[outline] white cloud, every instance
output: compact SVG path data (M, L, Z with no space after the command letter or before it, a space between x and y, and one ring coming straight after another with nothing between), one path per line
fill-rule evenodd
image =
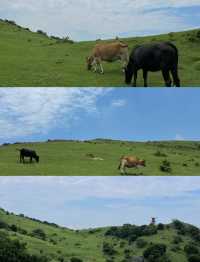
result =
M35 30L40 28L46 31L50 34L63 35L69 35L74 39L101 38L114 37L122 33L136 34L149 31L150 33L154 31L159 33L173 30L180 30L186 28L188 25L179 17L170 13L166 12L165 8L185 7L199 5L200 7L200 1L198 0L189 1L171 0L166 1L160 0L153 1L145 0L128 0L110 1L104 0L100 1L94 0L78 0L74 1L70 0L42 0L38 1L30 0L29 1L23 0L1 0L1 4L0 11L16 18L17 22L30 27ZM151 12L152 9L159 9L159 11Z
M1 177L0 182L0 190L2 186L4 188L14 185L19 185L25 188L34 186L43 187L47 189L52 187L56 188L56 192L60 192L64 191L66 199L81 199L91 197L103 198L122 199L128 199L138 197L169 197L180 196L189 192L200 190L200 177L130 177L126 177L126 180L122 177L56 177L24 177L22 182L21 177Z
M175 140L180 141L182 141L186 139L180 134L176 134L175 139Z
M83 112L93 113L97 112L96 101L97 103L98 98L106 94L110 90L98 88L94 89L80 88L67 88L69 89L61 88L2 88L0 91L0 103L1 107L0 116L0 138L6 139L9 138L15 138L21 136L26 136L41 133L47 133L50 129L55 127L59 123L63 125L67 128L75 121L76 112L80 111ZM62 123L64 118L65 123Z
M111 104L113 107L124 107L126 104L127 103L126 100L120 99L116 100L113 100Z
M158 217L158 221L163 223L168 222L174 218L189 222L193 224L199 225L199 195L195 191L200 191L200 177L100 177L22 177L0 177L0 192L2 192L0 202L0 206L10 211L17 213L23 213L29 216L56 223L74 228L82 228L113 225L118 225L126 223L130 223L139 224L148 223L152 216ZM37 195L32 193L37 191Z

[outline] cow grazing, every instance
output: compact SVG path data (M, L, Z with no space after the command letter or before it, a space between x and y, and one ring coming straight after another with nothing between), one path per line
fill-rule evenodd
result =
M127 84L131 84L132 78L134 75L134 80L133 84L136 88L137 82L137 74L138 70L143 69L144 86L146 87L148 86L147 81L148 71L154 72L158 71L162 71L162 72L166 87L170 87L172 83L170 73L172 74L174 84L176 87L180 87L180 80L178 74L178 51L175 45L169 42L161 42L157 43L153 43L136 46L133 50L130 55L128 66L125 70L125 81Z
M35 151L23 148L24 149L17 149L20 153L20 163L25 163L25 159L27 156L30 160L30 162L31 164L33 159L35 159L36 162L39 163L39 157Z
M146 162L145 160L141 160L136 157L132 156L123 156L120 160L120 164L118 168L121 172L121 174L126 174L126 168L133 168L144 167L146 166Z
M122 61L123 67L123 71L124 71L128 63L129 57L128 49L128 45L121 42L113 42L111 43L105 43L97 44L94 48L91 55L87 58L87 69L90 70L94 69L94 72L99 72L103 74L104 70L102 65L102 61L110 62L114 62L118 60Z

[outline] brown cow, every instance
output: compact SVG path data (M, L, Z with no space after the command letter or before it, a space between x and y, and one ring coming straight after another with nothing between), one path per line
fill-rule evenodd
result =
M146 161L144 160L138 159L137 157L133 156L123 156L120 160L120 164L118 168L121 172L121 174L126 174L126 168L132 168L145 167L146 165Z
M92 70L93 67L94 71L94 72L98 72L98 71L103 74L104 70L102 65L102 61L111 62L117 61L118 60L122 61L123 67L123 71L124 71L127 65L129 60L128 45L121 42L113 42L111 43L105 43L97 44L94 48L91 55L87 59L87 66L88 70Z

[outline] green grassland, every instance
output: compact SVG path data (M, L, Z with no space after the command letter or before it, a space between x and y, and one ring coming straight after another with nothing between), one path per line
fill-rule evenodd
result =
M163 230L157 230L157 233L147 236L143 236L142 239L146 241L145 247L138 247L136 241L131 241L113 236L108 236L106 233L110 227L82 230L73 230L56 225L29 218L22 215L17 215L7 212L0 208L0 235L4 232L12 239L16 239L27 244L27 249L30 254L47 256L49 262L69 261L71 257L76 257L80 258L85 262L100 262L109 261L109 256L103 252L102 247L105 242L110 244L116 252L111 261L130 261L128 260L123 260L128 252L130 257L141 256L146 248L151 244L156 244L161 243L167 245L167 255L170 259L171 262L188 262L184 250L184 246L190 242L194 241L190 235L186 234L182 235L174 228L173 224L165 225ZM41 229L45 234L45 239L41 239L31 233L36 229ZM177 236L181 237L180 243L174 245L174 240ZM15 226L15 230L8 228L14 225ZM7 227L4 224L2 227L2 223L6 223ZM61 257L65 260L60 260Z
M0 20L0 86L27 86L44 87L49 86L88 87L112 87L125 86L123 73L121 71L121 65L118 63L104 63L105 74L103 75L93 73L86 70L86 58L90 53L97 41L83 42L76 42L65 40L56 40L40 33L35 33L14 24ZM161 41L170 41L176 44L180 53L180 75L182 86L193 87L198 87L200 84L200 30L192 30L183 32L154 36L129 38L125 39L120 39L129 44L130 51L135 46L142 43ZM163 80L160 72L149 74L149 86L164 86ZM140 73L138 81L138 86L143 86L143 81Z
M0 146L0 173L2 176L9 175L20 175L24 176L35 175L52 175L87 176L116 176L120 175L118 168L121 156L126 155L130 155L137 156L138 158L146 160L146 167L137 169L133 168L128 170L128 175L138 176L142 175L147 176L160 176L164 175L179 176L184 176L188 175L195 176L200 175L200 142L185 141L153 142L127 142L99 139L88 141L55 141L40 143L11 144ZM16 149L18 148L27 148L34 149L40 157L40 163L29 164L27 158L27 163L23 164L19 164L19 153ZM161 172L160 167L165 159L171 164L171 172Z

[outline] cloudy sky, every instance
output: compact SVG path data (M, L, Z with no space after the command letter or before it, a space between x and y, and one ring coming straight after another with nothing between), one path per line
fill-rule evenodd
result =
M81 40L103 38L109 38L117 36L131 36L149 34L155 34L167 32L183 30L200 26L199 16L200 10L200 0L131 0L100 0L42 0L38 1L32 0L0 0L0 18L14 20L20 25L31 28L33 30L41 29L52 35L64 36L68 35L75 40Z
M200 226L200 214L199 210L200 200L200 177L128 177L125 179L121 177L30 177L0 177L0 207L18 214L23 213L28 216L57 223L72 228L84 228L113 225L121 225L125 223L131 223L139 225L146 224L150 222L151 217L157 217L158 222L168 223L173 219L178 219L195 225Z
M106 138L137 141L160 140L200 140L200 125L196 118L200 113L200 106L199 101L200 93L200 89L180 89L182 90L172 88L166 89L154 89L106 88L0 88L0 103L1 107L0 114L0 144L9 142L38 141L45 141L49 139L75 139L82 140L100 138Z

